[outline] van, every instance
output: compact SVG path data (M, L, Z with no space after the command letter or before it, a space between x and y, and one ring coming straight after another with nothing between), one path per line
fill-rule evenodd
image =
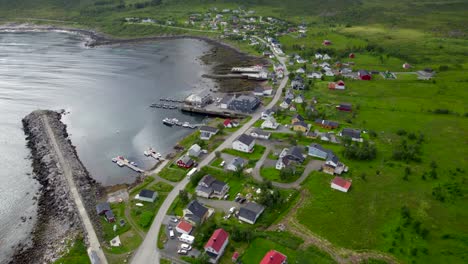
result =
M170 238L173 239L175 238L174 231L172 230L170 230L169 233Z

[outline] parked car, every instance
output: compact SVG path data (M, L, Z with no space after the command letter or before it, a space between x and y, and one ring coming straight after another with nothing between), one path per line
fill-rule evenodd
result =
M229 211L231 214L235 212L236 208L237 207L231 207Z
M183 255L187 255L188 253L188 251L183 249L179 249L177 252L178 254Z
M186 244L184 243L180 245L180 249L189 251L193 248L188 244Z
M176 217L172 217L170 220L171 222L178 223L178 219Z
M169 230L173 230L173 229L172 225L169 225L168 228Z

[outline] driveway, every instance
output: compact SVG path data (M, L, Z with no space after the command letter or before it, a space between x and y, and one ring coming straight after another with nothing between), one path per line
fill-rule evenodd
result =
M223 211L227 213L227 211L228 213L230 208L235 207L237 208L239 204L233 201L226 200L210 199L209 199L198 197L197 200L203 204L209 207L216 209L216 211Z

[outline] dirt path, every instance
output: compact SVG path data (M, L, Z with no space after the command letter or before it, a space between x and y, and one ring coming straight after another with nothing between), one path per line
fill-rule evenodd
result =
M338 263L360 263L363 261L370 259L377 259L385 261L388 263L398 263L398 261L392 257L379 252L369 251L358 252L348 249L338 247L334 245L327 240L313 233L306 227L297 221L297 211L304 203L306 201L312 199L309 191L303 190L300 195L301 196L299 200L296 204L279 224L274 226L270 226L267 230L276 230L278 225L284 225L286 230L304 240L304 242L300 247L300 249L305 249L312 245L327 253Z

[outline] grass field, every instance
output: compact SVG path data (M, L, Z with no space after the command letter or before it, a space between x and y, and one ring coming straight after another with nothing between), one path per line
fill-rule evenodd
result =
M162 178L163 178L169 181L176 182L177 182L183 179L187 173L188 171L181 168L179 168L175 166L166 166L165 168L160 171L158 175Z
M225 149L221 152L226 153L235 156L239 157L252 161L256 161L260 159L262 155L265 150L265 147L257 144L257 146L256 144L252 153L250 153L242 152L237 150L231 149Z
M74 241L73 245L65 255L54 262L52 263L57 264L85 264L90 263L89 258L87 254L86 246L83 240L81 239L77 239L79 240Z

